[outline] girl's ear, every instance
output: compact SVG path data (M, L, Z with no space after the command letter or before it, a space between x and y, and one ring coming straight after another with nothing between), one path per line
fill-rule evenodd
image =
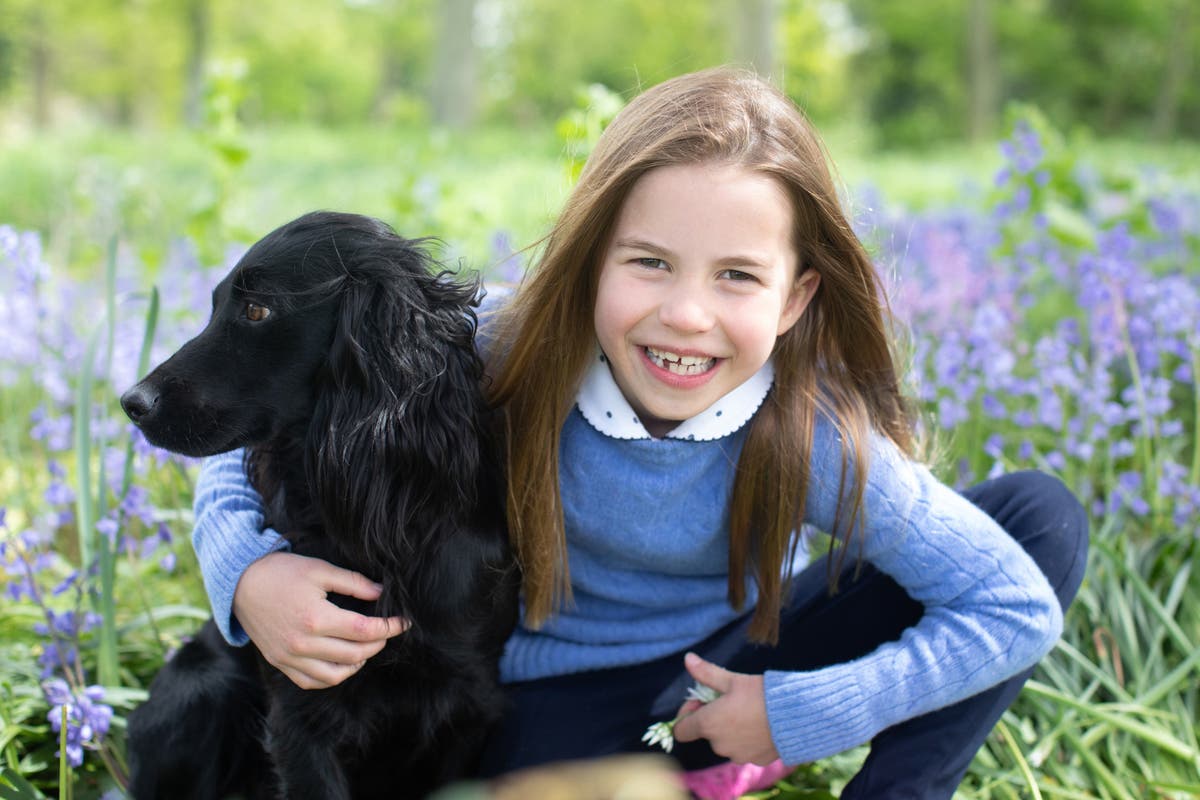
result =
M816 269L808 268L798 276L793 285L789 296L781 312L776 336L786 333L800 318L815 294L820 284L820 276Z

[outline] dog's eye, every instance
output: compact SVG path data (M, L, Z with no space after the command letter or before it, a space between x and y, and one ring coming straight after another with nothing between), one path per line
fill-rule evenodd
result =
M270 309L264 306L253 303L248 303L245 308L245 317L252 322L259 322L268 318L271 313Z

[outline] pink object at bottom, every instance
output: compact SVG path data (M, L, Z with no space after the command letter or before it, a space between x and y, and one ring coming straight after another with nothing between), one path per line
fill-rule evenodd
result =
M683 773L682 780L686 788L702 800L735 800L746 793L767 788L789 773L790 769L779 759L765 766L727 762L703 769Z

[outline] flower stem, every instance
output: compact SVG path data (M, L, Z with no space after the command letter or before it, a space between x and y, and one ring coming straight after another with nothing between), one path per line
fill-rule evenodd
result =
M73 790L71 778L72 774L68 764L68 757L67 746L69 722L68 713L68 705L64 704L61 708L61 723L59 741L60 748L59 755L59 788L61 800L70 800Z

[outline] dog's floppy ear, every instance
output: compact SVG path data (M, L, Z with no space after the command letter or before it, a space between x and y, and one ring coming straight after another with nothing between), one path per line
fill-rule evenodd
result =
M394 549L415 543L414 537L436 535L448 510L475 507L476 476L481 466L483 403L479 385L483 368L474 348L476 282L459 283L430 271L431 261L418 244L397 238L368 269L349 265L327 371L310 434L315 457L311 484L321 491L320 503L329 531L343 531L382 550L384 558L404 557Z

